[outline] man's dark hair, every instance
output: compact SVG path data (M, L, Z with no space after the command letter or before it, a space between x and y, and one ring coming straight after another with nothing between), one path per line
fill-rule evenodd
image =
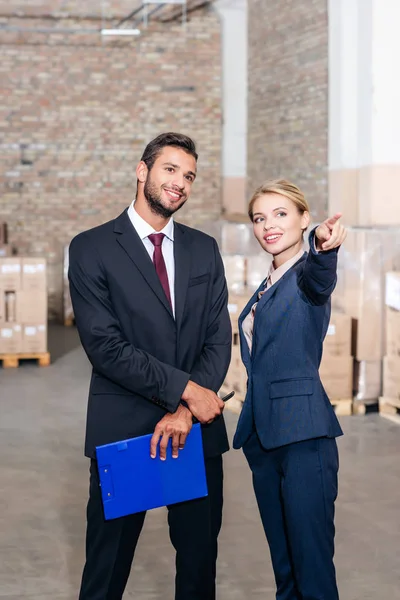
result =
M183 150L194 157L197 162L198 156L196 149L195 142L190 138L182 134L171 132L161 134L151 141L146 147L143 153L141 160L145 163L150 171L164 147L175 147Z

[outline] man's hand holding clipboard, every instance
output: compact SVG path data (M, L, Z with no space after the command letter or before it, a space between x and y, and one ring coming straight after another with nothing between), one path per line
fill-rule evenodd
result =
M168 413L160 420L155 429L150 446L150 454L152 458L156 458L157 454L157 448L159 445L159 459L166 460L167 449L170 438L172 445L172 458L178 458L179 450L183 450L187 437L191 430L193 423L199 421L204 424L211 423L214 419L219 417L223 410L225 402L234 396L235 392L233 391L221 399L212 391L194 384L199 389L210 393L211 397L215 404L214 396L218 400L217 404L219 411L215 409L213 404L210 410L216 412L215 417L203 422L193 413L187 400L183 398L188 407L181 404L175 413ZM199 411L204 418L207 411Z

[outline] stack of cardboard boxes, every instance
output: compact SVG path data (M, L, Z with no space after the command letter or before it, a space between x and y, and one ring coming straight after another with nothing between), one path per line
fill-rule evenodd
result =
M30 354L35 355L47 352L47 296L46 273L46 260L41 258L5 257L0 259L0 355L25 355Z
M354 401L362 404L376 404L382 389L382 362L384 354L385 326L385 279L386 273L399 268L400 254L400 228L349 228L347 239L339 254L338 283L332 301L334 310L349 315L353 320L353 354L355 359L354 368Z
M326 392L331 401L352 400L353 394L353 367L354 359L352 355L352 320L350 316L338 313L332 313L327 333L323 347L323 355L320 367L319 373Z
M386 325L385 356L383 362L383 396L380 400L380 408L381 412L397 413L400 408L400 272L391 272L386 275L386 292L385 297Z
M250 298L250 294L238 294L230 293L228 307L231 322L233 339L232 348L232 354L230 366L223 386L229 391L235 391L236 399L243 401L246 393L247 385L247 377L246 370L241 359L238 324L238 319L242 311Z
M8 234L7 223L1 222L0 223L0 257L4 257L11 256L11 248L9 244L8 243Z
M72 326L74 323L74 315L70 293L70 289L68 276L69 264L69 245L64 247L63 270L63 321L65 326Z

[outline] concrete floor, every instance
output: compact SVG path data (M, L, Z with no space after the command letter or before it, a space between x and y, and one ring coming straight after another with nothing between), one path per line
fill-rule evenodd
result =
M75 330L60 328L52 328L50 342L54 363L48 369L26 364L16 370L0 370L0 453L2 457L0 471L0 600L76 600L84 556L85 510L88 482L88 464L82 452L89 371L89 365L80 349ZM400 567L398 554L400 546L400 427L378 415L341 418L346 435L340 439L341 466L339 499L337 505L337 541L336 562L342 600L400 600ZM224 524L220 539L220 556L218 570L219 600L273 600L274 584L269 555L254 500L249 472L241 452L231 451L225 459L226 476ZM148 515L125 598L141 600L173 599L174 558L165 523L165 511L160 509ZM227 419L231 437L234 430L237 417L228 412Z

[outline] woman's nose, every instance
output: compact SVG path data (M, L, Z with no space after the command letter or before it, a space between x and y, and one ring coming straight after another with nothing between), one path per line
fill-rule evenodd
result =
M270 220L266 218L264 222L264 230L266 230L270 229L272 225Z

